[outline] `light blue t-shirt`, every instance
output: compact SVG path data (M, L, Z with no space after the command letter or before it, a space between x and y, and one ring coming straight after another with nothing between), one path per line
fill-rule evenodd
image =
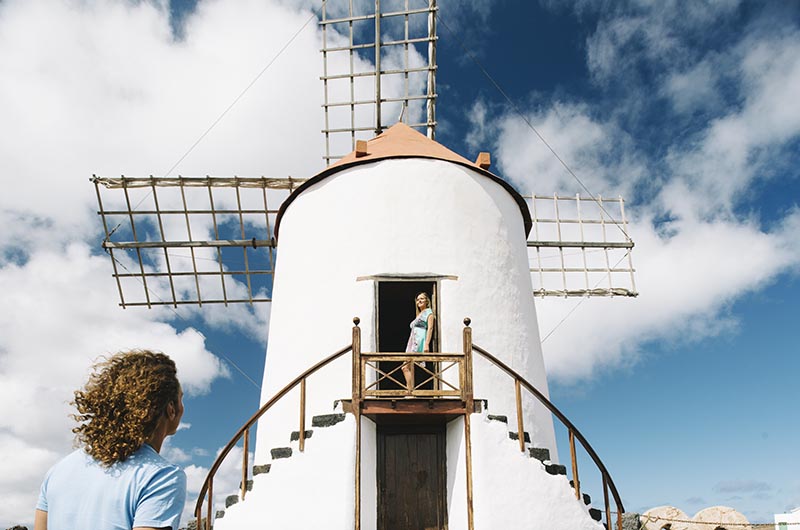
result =
M52 467L43 481L36 509L48 512L47 530L67 530L80 529L105 530L130 529L136 527L170 528L177 530L186 499L186 475L179 467L166 461L147 443L125 460L108 468L104 467L81 449L75 451Z

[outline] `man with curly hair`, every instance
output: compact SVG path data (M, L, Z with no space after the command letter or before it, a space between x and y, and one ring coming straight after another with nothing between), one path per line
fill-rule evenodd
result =
M186 498L186 475L179 467L169 463L159 455L164 439L177 431L183 413L182 390L176 375L176 364L165 354L142 350L116 354L94 365L93 372L84 388L75 392L74 404L79 412L72 417L80 424L73 429L77 441L82 447L60 461L47 474L42 485L35 515L35 530L90 529L94 530L139 529L178 529Z

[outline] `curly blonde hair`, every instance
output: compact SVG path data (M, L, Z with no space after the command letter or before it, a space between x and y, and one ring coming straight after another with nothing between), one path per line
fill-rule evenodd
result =
M176 375L176 365L166 354L144 350L133 350L119 353L95 363L91 376L83 389L75 391L74 404L79 413L72 416L80 425L72 429L76 436L76 443L83 446L85 451L104 466L110 466L127 458L141 447L154 431L160 418L164 414L169 403L178 404L180 385Z

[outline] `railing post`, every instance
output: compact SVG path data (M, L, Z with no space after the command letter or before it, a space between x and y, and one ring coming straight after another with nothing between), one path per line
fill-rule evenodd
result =
M463 370L463 377L462 398L465 404L467 410L467 414L471 414L474 410L473 377L473 364L472 349L473 351L472 338L471 319L468 317L464 319L463 342L464 363Z
M299 437L298 439L299 443L299 451L304 453L305 437L305 424L306 402L306 378L303 378L301 382L300 393L300 414Z
M580 489L580 482L578 472L578 467L576 455L575 441L574 437L574 433L570 428L569 433L570 452L571 458L573 479L573 483L575 491L576 498L580 500L581 496Z
M359 324L360 320L357 316L353 320L354 326L352 329L352 404L354 412L360 412L360 404L362 397L361 364L361 341Z
M608 528L612 528L612 524L610 508L608 494L608 488L607 479L605 475L603 475L603 481L602 479L603 486L604 504L605 508L606 520L606 524Z
M468 530L474 530L473 499L472 461L471 428L471 414L468 410L464 416L466 465L466 483L467 505L467 514Z
M244 433L243 446L243 461L242 468L241 491L241 500L244 501L247 489L248 463L249 455L248 457L249 447L249 429L246 429Z
M473 377L472 370L473 366L472 357L472 349L473 351L472 338L471 319L468 317L464 319L463 342L464 364L463 369L464 373L463 377L462 398L464 402L466 411L464 416L466 464L467 514L468 530L474 530L473 507L472 455L471 446L471 421L470 416L474 411Z
M363 387L362 383L361 356L361 340L359 324L361 320L357 316L353 320L354 326L352 332L352 347L353 363L352 386L352 409L356 425L356 444L355 467L354 518L354 530L360 530L361 526L361 453L361 406Z
M516 404L517 426L518 439L521 453L525 451L524 425L523 420L523 415L521 391L521 384L519 379L515 377L515 400Z
M212 520L213 498L213 478L210 478L208 482L208 498L207 511L206 526L206 530L211 530L212 526Z

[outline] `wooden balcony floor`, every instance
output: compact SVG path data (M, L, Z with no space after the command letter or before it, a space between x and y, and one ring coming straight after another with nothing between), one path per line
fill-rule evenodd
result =
M361 414L371 419L376 423L445 423L467 413L466 403L460 399L411 397L413 398L390 398L366 399L362 401ZM343 410L347 413L353 413L352 400L342 400ZM475 400L473 410L469 413L479 413L483 409L481 400Z

